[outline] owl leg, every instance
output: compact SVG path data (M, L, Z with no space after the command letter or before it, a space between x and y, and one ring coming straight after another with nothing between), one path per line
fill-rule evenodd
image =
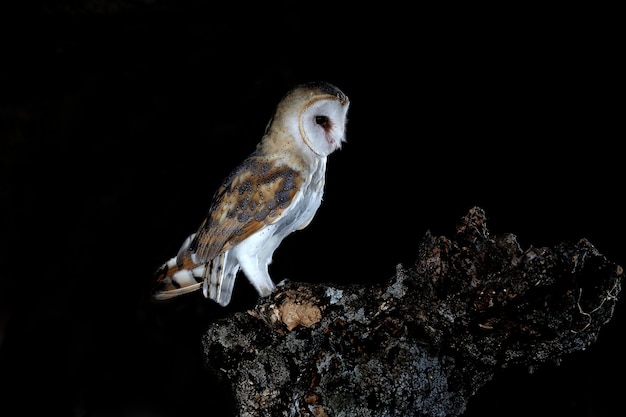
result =
M266 263L260 262L256 256L251 257L246 257L240 260L241 268L251 284L256 289L260 296L264 297L271 294L275 287L275 286L268 272L268 266L271 261Z

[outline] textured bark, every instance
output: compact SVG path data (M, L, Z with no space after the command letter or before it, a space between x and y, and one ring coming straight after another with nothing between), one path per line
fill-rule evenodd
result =
M512 366L522 366L531 371L548 362L559 363L564 355L584 349L597 339L601 327L610 320L621 288L622 268L606 259L589 241L564 242L552 247L522 249L512 234L491 237L486 226L485 213L476 206L459 222L454 239L426 234L421 244L417 261L410 268L398 264L395 276L381 286L342 286L291 282L281 285L270 297L262 298L253 310L238 313L212 323L203 338L206 365L231 386L240 416L403 416L457 416L462 414L470 397L500 370Z

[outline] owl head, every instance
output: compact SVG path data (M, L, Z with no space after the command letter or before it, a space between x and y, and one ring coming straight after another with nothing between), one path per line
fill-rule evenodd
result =
M310 82L298 86L289 91L281 100L277 106L274 118L268 123L267 134L274 128L285 128L291 136L301 138L303 143L313 152L321 157L325 157L340 148L345 139L347 119L347 114L350 102L347 96L335 86L324 82Z

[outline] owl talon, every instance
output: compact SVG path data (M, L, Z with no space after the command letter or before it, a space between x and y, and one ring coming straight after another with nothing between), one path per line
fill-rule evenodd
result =
M290 279L286 278L282 280L275 286L277 287L286 285L291 283L292 281Z

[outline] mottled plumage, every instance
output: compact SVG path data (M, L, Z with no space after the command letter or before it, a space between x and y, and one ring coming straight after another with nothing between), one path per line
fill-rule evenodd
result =
M268 296L275 287L268 270L274 252L286 236L307 226L313 218L321 203L324 187L327 156L342 146L345 136L349 98L336 87L327 83L317 82L300 85L288 92L278 104L262 138L255 151L230 173L215 193L206 218L197 230L186 239L176 255L160 267L156 273L153 298L163 300L194 291L202 287L204 296L224 306L229 303L237 274L240 268L261 296Z

